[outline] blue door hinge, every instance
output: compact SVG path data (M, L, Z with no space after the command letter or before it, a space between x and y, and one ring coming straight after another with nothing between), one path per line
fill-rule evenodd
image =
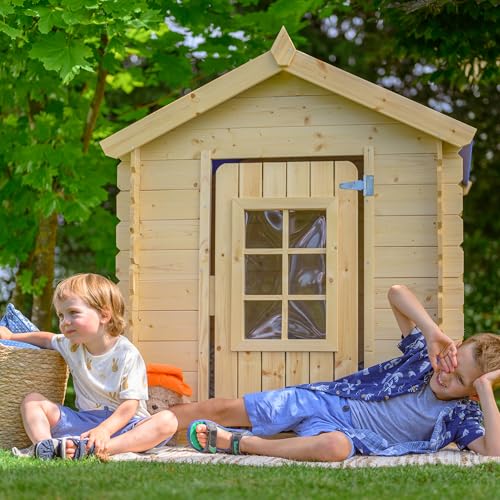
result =
M365 175L362 180L358 180L354 181L340 183L339 187L342 189L355 190L362 191L364 196L374 196L374 175Z

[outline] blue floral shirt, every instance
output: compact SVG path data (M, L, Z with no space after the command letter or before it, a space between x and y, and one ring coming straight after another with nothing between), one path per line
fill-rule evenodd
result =
M404 355L371 367L334 381L308 384L297 386L305 389L324 392L350 399L359 399L367 401L383 401L404 394L417 392L426 384L428 384L433 373L429 358L425 339L420 331L415 328L410 334L402 339L398 346ZM455 442L460 449L466 448L468 444L485 434L482 424L483 417L478 403L467 399L451 401L440 413L429 441L413 441L390 445L384 438L368 429L353 429L346 432L358 450L363 454L374 455L395 456L411 453L425 453L437 451L450 443Z

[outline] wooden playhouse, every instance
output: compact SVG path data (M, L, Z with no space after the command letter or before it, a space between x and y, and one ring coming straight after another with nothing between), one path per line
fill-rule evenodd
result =
M122 160L118 167L117 275L129 306L129 336L147 361L181 366L197 400L213 395L226 397L311 381L330 380L396 354L399 334L385 295L390 285L399 282L411 287L446 332L456 339L463 334L462 160L457 152L472 141L476 129L296 50L284 27L269 51L101 141L106 155Z

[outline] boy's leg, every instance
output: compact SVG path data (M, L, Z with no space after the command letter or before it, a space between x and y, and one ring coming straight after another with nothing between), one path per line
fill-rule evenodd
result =
M168 410L164 410L153 415L137 425L132 429L111 439L106 452L110 455L127 452L142 452L152 448L169 438L177 431L177 420L174 414Z
M187 429L189 425L193 420L200 419L206 419L215 421L225 426L234 427L249 427L251 426L245 406L242 398L234 399L214 398L202 402L182 404L170 407L169 410L173 412L177 418L179 429Z
M322 461L335 462L342 461L350 456L352 448L351 440L343 433L337 431L324 433L315 436L297 437L278 439L266 439L256 436L242 436L240 443L240 451L247 454L262 455L305 461ZM216 447L229 450L231 433L219 428L217 432L217 438ZM199 424L196 428L198 440L203 447L207 440L207 432L205 424Z
M60 411L59 406L46 398L42 395L37 393L31 393L25 397L21 405L21 414L25 430L32 443L36 443L45 439L51 438L51 428L60 420Z

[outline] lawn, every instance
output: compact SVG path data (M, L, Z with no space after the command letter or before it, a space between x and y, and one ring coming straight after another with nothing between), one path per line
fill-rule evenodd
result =
M492 500L499 497L500 464L485 464L471 468L452 466L413 466L392 468L339 470L291 466L271 468L230 465L201 465L131 462L119 462L101 463L94 459L78 462L60 461L44 462L33 459L17 459L5 451L0 451L0 499L124 499L133 498L212 499L247 499L319 499L323 498L350 499L444 499L461 497Z

